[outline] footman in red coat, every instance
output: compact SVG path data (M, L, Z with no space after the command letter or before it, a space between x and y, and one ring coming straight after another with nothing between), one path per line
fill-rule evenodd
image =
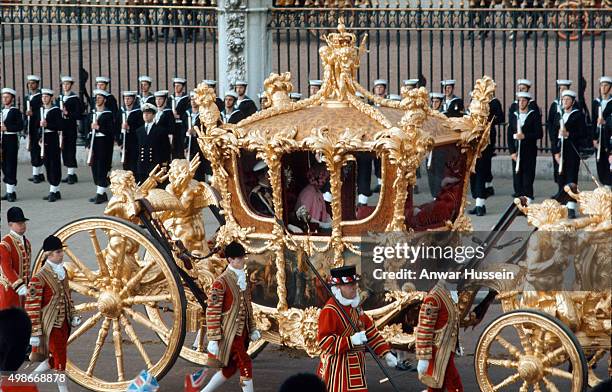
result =
M0 310L12 307L21 307L23 299L27 292L27 288L30 272L31 244L24 236L27 228L26 221L28 221L20 207L11 207L7 212L7 220L10 230L9 234L3 237L0 243Z

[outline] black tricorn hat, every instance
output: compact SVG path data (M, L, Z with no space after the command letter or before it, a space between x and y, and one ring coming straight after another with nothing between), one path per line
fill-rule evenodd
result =
M7 221L10 222L24 222L29 220L24 215L23 210L19 207L12 207L8 209L7 214Z
M351 265L345 266L331 269L331 274L330 283L333 285L345 284L358 282L360 280L360 276L356 272L356 267Z
M43 243L43 251L53 251L57 250L62 249L65 247L61 240L57 237L53 235L51 235L46 238L45 239Z
M239 243L235 241L234 241L230 243L225 247L224 254L226 258L236 258L243 257L246 255L246 251L244 247Z

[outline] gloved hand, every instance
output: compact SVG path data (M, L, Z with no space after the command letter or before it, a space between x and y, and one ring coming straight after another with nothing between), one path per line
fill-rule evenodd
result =
M30 339L30 344L32 347L36 347L40 346L40 338L37 336L32 336Z
M71 326L74 327L78 327L81 323L82 321L80 317L78 316L73 316L71 322Z
M384 358L386 362L387 366L391 367L392 368L396 367L398 363L397 357L391 353L387 353Z
M207 346L207 352L211 354L217 356L219 353L218 341L209 341L208 345Z
M418 360L417 366L417 370L418 374L423 374L427 371L429 364L429 360Z
M16 291L19 296L26 296L27 292L27 288L26 285L22 285Z
M367 341L367 337L365 331L361 331L354 334L350 337L350 340L352 344L356 346L365 344Z
M460 357L464 356L464 349L462 345L458 345L458 346L455 351L455 355Z
M257 340L261 339L261 333L259 332L260 331L256 329L251 332L250 337L251 341L254 342L259 341Z

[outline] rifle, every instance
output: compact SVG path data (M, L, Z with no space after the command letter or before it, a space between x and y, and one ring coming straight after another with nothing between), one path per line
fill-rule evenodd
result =
M188 119L187 134L188 139L187 156L187 160L190 161L191 159L191 151L192 141L192 137L190 133L192 126L192 119L191 114L188 114L187 121Z
M597 124L598 134L598 143L596 159L600 161L601 154L601 150L602 138L603 128L601 124ZM600 104L598 111L598 121L603 118L601 103Z
M558 174L561 174L563 170L563 159L564 153L563 155L564 146L564 142L565 138L562 135L562 131L564 128L564 123L563 118L561 115L559 122L560 127L559 130L558 138L560 141L560 156L559 163Z
M40 156L41 159L44 159L45 153L45 127L41 127L41 140L42 142ZM44 107L40 107L40 114L41 122L46 119L45 118L45 111Z
M87 162L88 165L91 166L93 162L93 149L96 130L93 127L93 125L98 122L97 121L98 115L95 109L93 113L91 133L91 138L88 155Z
M519 173L520 167L521 145L522 140L517 138L516 139L516 135L522 135L522 128L520 120L520 110L516 112L517 120L517 131L515 135L515 139L517 140L517 156L515 168L515 173Z
M123 141L122 140L121 160L121 164L125 163L126 147L126 137L127 131L123 126L128 123L127 122L127 113L123 111L122 116L122 130L121 130Z

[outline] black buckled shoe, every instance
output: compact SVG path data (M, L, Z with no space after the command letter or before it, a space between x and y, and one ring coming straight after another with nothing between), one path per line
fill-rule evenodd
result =
M1 200L4 200L8 202L15 202L16 200L16 193L14 192L10 193L7 193L3 196L2 196Z
M45 175L43 174L39 174L38 176L39 182L45 182Z
M59 192L50 192L49 195L44 197L43 200L46 200L50 202L54 202L58 200L59 200L60 196L59 198L58 194L59 196Z
M95 199L94 204L101 204L108 201L108 197L106 193L102 194L96 194L96 198Z
M78 179L76 174L69 174L63 179L62 180L63 183L66 183L70 185L77 183L78 183Z
M482 207L476 207L476 216L482 216L486 215L486 207L484 206L480 206Z
M473 208L469 210L468 209L468 214L473 215L475 215L477 212L478 207L475 207Z

